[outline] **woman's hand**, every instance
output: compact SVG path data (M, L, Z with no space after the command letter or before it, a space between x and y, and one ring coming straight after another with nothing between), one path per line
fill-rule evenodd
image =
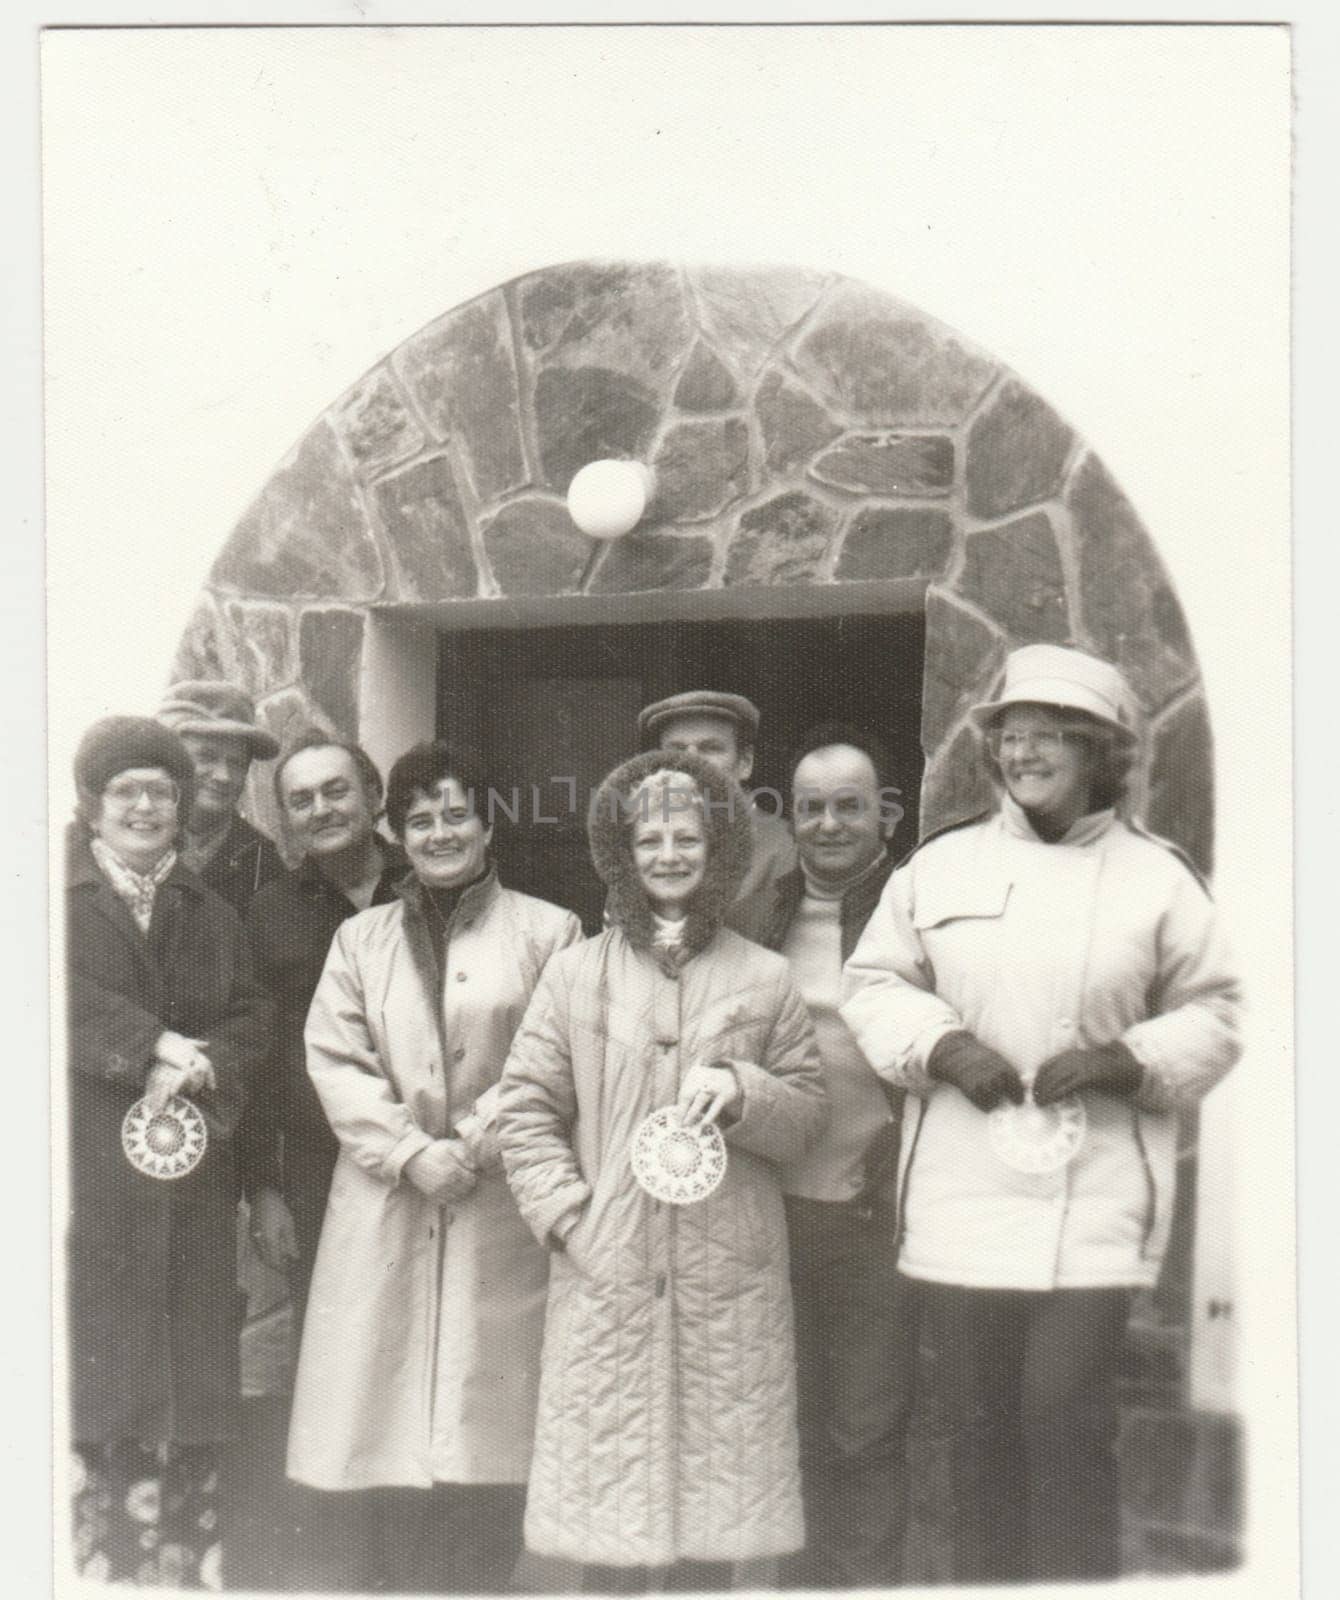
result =
M677 1102L683 1127L692 1128L724 1116L728 1118L738 1116L742 1106L742 1093L737 1075L727 1061L719 1060L709 1063L698 1061L690 1067L682 1082Z
M980 1111L989 1112L1006 1100L1021 1105L1026 1097L1025 1086L1016 1068L998 1052L978 1040L967 1030L957 1030L941 1037L932 1049L927 1062L927 1072L930 1077L954 1086Z
M1118 1040L1104 1046L1070 1049L1050 1058L1039 1069L1034 1082L1033 1095L1036 1105L1045 1106L1086 1089L1096 1089L1121 1097L1132 1095L1141 1087L1144 1068L1127 1046Z
M438 1139L409 1159L403 1170L404 1176L428 1200L441 1204L465 1198L477 1184L477 1172L462 1141L458 1139Z
M170 1030L165 1030L155 1044L155 1059L145 1081L145 1098L152 1115L161 1112L176 1094L188 1095L216 1087L214 1070L203 1048L205 1041L192 1040Z

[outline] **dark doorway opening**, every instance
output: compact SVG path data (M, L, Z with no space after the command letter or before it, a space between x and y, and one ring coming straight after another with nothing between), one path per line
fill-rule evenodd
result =
M788 755L809 726L830 719L849 721L879 733L891 748L904 811L893 849L904 852L917 838L917 811L924 759L920 742L925 616L918 612L812 618L536 627L443 633L439 643L437 721L439 736L477 755L500 802L494 805L494 852L505 883L576 910L588 931L598 930L605 894L588 860L584 822L589 796L609 769L636 750L636 715L644 704L687 689L710 688L745 694L759 707L762 721L751 785L785 792Z

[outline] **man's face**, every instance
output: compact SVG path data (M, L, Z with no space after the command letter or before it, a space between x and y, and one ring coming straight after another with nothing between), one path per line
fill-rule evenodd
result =
M372 836L376 815L352 755L336 746L319 746L298 751L284 765L279 781L286 825L305 857L331 856L365 843Z
M838 743L810 752L798 763L793 780L793 810L796 844L804 868L817 883L840 883L857 875L877 858L885 842L886 830L881 817L878 775L868 755L853 746Z
M724 775L742 784L749 778L753 767L753 753L751 748L741 749L736 724L729 718L706 714L690 714L676 717L663 724L659 737L659 748L667 753L699 755Z
M216 824L234 812L241 797L251 762L251 749L246 739L231 735L182 734L181 738L194 765L196 782L193 817Z

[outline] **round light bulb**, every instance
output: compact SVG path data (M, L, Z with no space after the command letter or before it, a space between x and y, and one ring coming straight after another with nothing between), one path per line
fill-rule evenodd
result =
M617 539L632 529L642 517L651 498L652 474L643 463L628 460L607 459L589 463L572 478L567 496L567 505L573 521L580 530L592 538L607 540Z

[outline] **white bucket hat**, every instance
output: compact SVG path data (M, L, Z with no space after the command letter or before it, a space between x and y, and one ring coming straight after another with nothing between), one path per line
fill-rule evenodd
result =
M1074 648L1045 644L1020 647L1006 657L1004 682L996 699L973 707L970 716L983 729L1012 704L1030 703L1083 712L1135 739L1134 701L1124 675L1113 664Z

